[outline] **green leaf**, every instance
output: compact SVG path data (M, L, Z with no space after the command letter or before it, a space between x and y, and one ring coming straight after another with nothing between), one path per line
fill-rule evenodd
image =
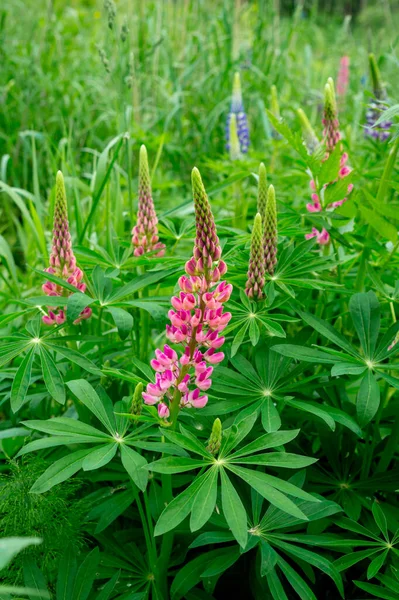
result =
M349 374L358 375L356 374L361 374L366 370L367 366L365 365L358 365L351 363L340 362L334 365L331 370L331 376L339 376Z
M252 346L256 346L258 344L260 335L260 331L257 323L255 318L252 318L250 322L249 331L249 338L251 342Z
M381 585L376 585L362 582L354 580L354 582L358 587L364 591L369 593L376 597L379 600L397 600L397 593L392 593L387 590L382 588Z
M361 561L381 551L379 548L374 548L365 550L353 552L345 555L341 557L334 562L334 565L338 570L340 572L347 569Z
M288 357L307 362L325 364L335 363L338 360L333 356L325 352L302 346L289 344L279 344L271 347L271 350Z
M238 548L234 547L228 547L215 551L215 555L213 559L201 574L201 578L209 578L214 577L224 572L237 561L240 556L240 552Z
M380 308L378 300L374 292L358 293L351 297L349 304L350 313L363 350L368 359L372 359L374 354L380 326Z
M69 323L73 323L79 316L84 309L91 304L97 300L92 298L81 292L76 292L68 297L66 306L67 310L67 319Z
M389 541L388 533L387 520L383 511L381 507L377 501L374 501L372 507L372 512L375 522L386 540Z
M71 600L86 600L89 596L92 586L96 577L96 573L100 559L99 547L95 547L85 558L78 569L73 588Z
M397 228L374 210L370 210L370 209L363 205L359 205L359 209L362 216L365 221L380 235L389 240L393 243L396 243L398 235Z
M90 519L94 518L99 520L95 529L96 534L101 532L104 530L121 515L122 515L129 506L133 503L137 496L138 492L137 488L133 489L129 489L119 493L115 493L107 500L101 504L96 506L89 514Z
M382 567L388 555L389 551L388 549L379 554L379 555L372 560L368 567L367 572L367 579L371 579L376 576Z
M189 487L185 489L182 493L173 499L166 507L161 514L155 527L154 534L156 536L162 535L173 529L183 521L190 511L196 494L202 484L208 473L205 473L194 480Z
M42 368L44 382L49 393L58 403L65 404L66 396L64 382L50 353L41 344L39 347L39 351Z
M67 385L71 391L101 422L110 433L115 434L116 430L115 416L113 410L113 406L111 400L106 396L100 400L99 396L90 383L83 379L80 379L67 382Z
M115 590L119 581L121 571L117 571L113 577L108 581L102 589L100 593L97 593L96 600L109 600L111 595Z
M217 496L217 491L218 469L214 467L207 471L207 477L198 491L194 499L191 512L190 529L193 532L199 530L210 519L215 508Z
M148 471L145 469L147 462L145 458L124 444L121 444L121 458L123 466L131 478L140 490L144 491L147 485L148 479Z
M223 468L220 472L221 474L221 496L223 513L229 527L235 538L242 548L245 548L247 541L247 514L241 499Z
M101 371L94 363L79 352L75 350L61 346L55 343L51 342L51 343L46 340L46 346L50 347L54 350L60 355L67 359L73 363L77 364L87 371L91 373L100 377L101 375Z
M23 421L24 426L35 430L54 435L67 436L76 434L86 436L90 442L96 443L98 442L109 441L109 435L85 423L68 417L54 417L46 421L34 420Z
M234 338L232 342L231 349L231 356L234 357L238 351L245 338L246 333L249 326L249 322L247 321L246 321L243 326L239 329Z
M29 492L40 494L46 492L56 485L68 479L80 470L84 459L93 450L89 449L76 451L54 462L36 481L31 488Z
M93 449L91 453L85 458L82 464L83 471L88 471L97 469L109 463L114 457L116 453L118 447L118 443L108 443L96 449Z
M153 462L146 465L146 469L158 473L168 474L172 474L184 472L189 471L195 469L200 469L208 464L203 461L201 461L190 458L182 457L165 457Z
M267 432L274 432L278 430L281 426L281 419L278 411L271 397L266 397L262 404L261 409L261 417L262 425Z
M266 465L276 467L297 469L304 468L315 463L318 459L298 455L285 452L270 452L272 453L259 454L252 456L239 458L231 462L242 464L247 464Z
M23 567L24 583L27 587L35 592L31 595L40 600L45 600L51 597L50 596L46 585L46 581L42 573L38 567L35 561L30 557L24 557L23 563Z
M133 327L133 318L131 314L127 311L121 308L113 307L108 307L107 310L111 315L118 330L119 335L122 340L126 339L130 333Z
M18 369L13 382L11 390L11 399L10 397L11 408L14 413L18 412L24 403L30 383L32 367L36 349L33 345L27 353Z
M146 287L154 284L177 272L181 268L179 267L168 269L162 269L150 272L143 276L136 277L131 281L114 292L109 299L109 303L119 301Z
M261 555L261 559L260 570L261 578L273 571L275 566L277 562L277 554L270 544L265 541L266 540L261 539L260 547Z
M277 447L288 443L297 437L300 431L298 428L293 430L287 431L281 430L276 432L265 434L260 437L229 456L230 460L259 451Z
M326 321L316 316L306 312L297 310L299 314L304 321L319 333L348 353L359 358L360 356L356 350L346 339L342 334L338 332L335 328Z
M297 593L302 600L317 600L316 596L315 596L310 588L300 575L279 555L277 563L280 568L284 574L290 584Z
M72 597L73 584L75 579L77 566L76 559L76 555L71 546L67 546L62 558L59 562L57 583L56 588L56 600L70 600Z
M266 574L266 578L269 588L274 600L289 600L285 592L280 580L275 570L273 570Z
M203 444L197 440L177 432L173 432L165 429L162 433L168 440L174 443L184 449L189 450L204 457L208 459L212 458L212 455L208 452Z
M315 402L310 402L299 400L289 399L285 399L286 404L301 411L309 413L323 420L329 428L333 431L335 430L335 422L333 418L324 410L324 407Z
M29 546L34 545L38 545L42 543L42 539L37 537L5 537L0 539L0 570L6 567L9 562L20 552Z
M308 519L304 513L283 493L271 485L272 477L257 471L252 471L243 467L239 467L229 464L228 468L252 487L267 500L282 511L301 519L307 521ZM292 486L291 493L297 497L301 497L304 492L295 486ZM288 483L274 478L277 481L281 481L281 485L278 489L284 489L284 484ZM295 490L296 488L300 495L296 495Z
M373 374L370 369L364 376L361 381L357 397L356 410L360 426L363 427L371 421L377 412L380 402L380 388Z

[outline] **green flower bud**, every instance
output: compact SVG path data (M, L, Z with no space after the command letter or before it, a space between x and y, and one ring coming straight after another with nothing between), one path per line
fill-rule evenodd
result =
M143 388L143 384L141 382L136 385L133 396L132 401L130 413L136 415L140 415L142 411L143 400L142 397Z
M207 450L216 457L220 449L222 438L222 425L220 419L216 418L213 424L211 434L208 443Z

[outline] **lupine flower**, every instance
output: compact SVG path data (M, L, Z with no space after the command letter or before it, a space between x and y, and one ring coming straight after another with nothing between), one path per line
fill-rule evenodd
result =
M140 256L145 253L159 251L154 255L157 257L163 257L165 250L165 245L159 242L157 225L158 221L153 202L146 146L142 145L140 149L139 162L139 197L137 219L136 224L132 230L132 243L135 248L134 253L135 256Z
M211 434L208 442L207 449L209 452L215 456L217 455L220 449L222 438L222 425L220 419L216 418L213 424Z
M273 185L270 185L267 192L267 199L265 215L263 222L263 244L264 250L265 270L269 275L273 275L275 266L277 262L276 253L277 255L277 211L275 193Z
M231 140L230 137L230 123L232 115L235 115L236 119L236 126L238 138L239 140L240 150L243 154L247 153L249 145L249 133L247 116L244 110L242 95L240 76L239 72L236 72L234 77L231 106L230 113L228 114L226 126L226 148L230 151Z
M277 89L275 85L272 85L271 88L270 111L276 118L276 119L280 120L280 110L278 98ZM273 127L272 129L272 137L275 139L282 139L282 137Z
M352 170L349 166L346 165L348 158L348 153L343 153L340 159L340 167L338 173L338 177L333 181L323 185L320 195L316 193L316 185L314 180L310 180L310 187L313 193L311 195L312 202L307 204L306 207L309 213L322 212L322 205L321 198L324 199L324 193L328 186L348 176ZM327 206L327 210L331 210L340 206L347 200L347 196L342 199L334 202ZM349 183L347 189L348 196L353 189L353 184Z
M262 217L258 212L255 218L252 232L249 265L247 276L248 277L245 288L245 292L248 297L252 299L259 300L263 299L263 289L265 282L265 256L263 244Z
M326 146L327 155L331 154L341 137L339 130L339 126L337 106L336 102L334 84L332 78L329 78L325 87L324 115L322 121L324 127L323 134Z
M348 87L349 81L349 70L350 60L348 56L343 56L340 60L340 66L337 79L337 95L342 98L346 95Z
M262 225L264 225L265 216L266 212L267 196L267 176L266 169L264 163L260 163L258 175L258 187L257 208L257 212L261 214L262 220Z
M233 112L230 116L229 131L229 154L232 161L240 160L241 156L240 143L238 136L237 127L237 121L236 116Z
M79 291L84 292L87 285L83 282L83 271L76 266L76 259L72 250L71 237L69 230L68 216L66 194L63 174L59 170L56 177L56 196L54 210L54 218L52 248L50 256L50 265L45 271L58 277L69 283ZM66 320L65 309L54 310L50 306L48 314L42 317L43 322L48 325L59 324L63 324ZM57 297L70 296L71 292L59 285L48 280L42 287L43 292L47 295ZM87 319L92 315L92 310L87 306L73 323L78 324L83 320Z
M300 107L297 112L301 125L304 142L309 154L313 154L318 147L320 143L306 115Z
M392 121L384 121L379 123L378 127L374 127L375 123L381 115L387 108L385 104L387 98L385 88L382 82L380 73L374 54L369 54L369 63L373 86L374 99L370 103L366 112L366 120L365 135L370 136L379 141L385 141L390 135L390 128L392 125Z
M317 242L321 245L325 245L329 244L330 239L330 235L329 234L325 228L324 227L320 233L316 228L312 227L312 232L305 235L306 240L307 239L311 239L315 237L317 238Z
M192 182L196 221L196 235L192 257L185 265L185 274L178 279L179 293L171 299L172 308L168 314L171 324L166 326L166 335L171 344L180 346L179 352L166 343L163 350L157 349L151 365L156 373L155 382L148 384L143 396L144 402L150 405L158 405L158 415L162 418L168 418L171 413L183 407L203 408L209 399L205 393L210 387L213 367L225 358L220 349L226 339L221 334L231 318L231 313L223 313L223 305L231 297L232 285L220 280L227 271L226 265L221 259L221 250L211 209L199 171L195 168L192 173Z

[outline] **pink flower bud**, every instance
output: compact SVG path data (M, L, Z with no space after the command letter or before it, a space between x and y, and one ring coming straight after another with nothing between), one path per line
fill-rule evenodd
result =
M159 403L158 406L158 414L160 418L168 418L170 413L169 409L166 404L162 403Z

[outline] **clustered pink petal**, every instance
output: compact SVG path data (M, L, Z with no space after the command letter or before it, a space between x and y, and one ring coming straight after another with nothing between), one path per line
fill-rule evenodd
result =
M346 95L349 83L349 70L350 60L348 56L343 56L340 60L340 66L337 79L337 94L339 97L343 97Z
M58 277L75 287L78 291L85 292L87 286L83 281L83 271L76 264L76 259L73 252L69 228L66 195L63 174L59 171L56 178L56 197L54 211L54 219L52 248L50 256L50 265L45 271ZM59 285L50 281L46 281L42 288L43 292L48 296L59 297L68 296L72 293ZM41 318L46 325L63 324L66 320L65 309L61 309L56 312L50 307L49 313ZM83 320L89 319L93 311L87 306L73 323L78 324Z
M152 196L151 184L148 164L147 151L143 144L140 149L139 168L139 197L137 219L136 224L132 230L132 243L134 247L134 256L140 256L149 252L154 253L156 257L162 257L165 252L165 245L159 242L158 231L157 225L158 221Z
M321 245L326 245L328 244L330 240L330 236L326 229L324 227L320 233L316 228L313 227L311 233L305 235L306 240L307 239L311 239L315 237L317 238L317 242Z
M231 318L231 314L224 311L224 305L230 298L233 286L220 278L227 272L227 265L220 260L221 252L212 213L198 170L193 171L193 186L197 232L193 256L185 265L186 274L178 279L179 291L171 300L172 307L168 314L170 322L166 327L166 335L171 344L180 345L180 353L165 343L163 350L157 349L151 365L155 372L155 382L148 384L143 396L144 402L150 405L158 404L158 415L162 418L169 418L172 403L178 403L181 408L186 407L203 408L209 399L205 393L211 386L212 367L224 360L224 353L219 350L226 339L221 335Z

